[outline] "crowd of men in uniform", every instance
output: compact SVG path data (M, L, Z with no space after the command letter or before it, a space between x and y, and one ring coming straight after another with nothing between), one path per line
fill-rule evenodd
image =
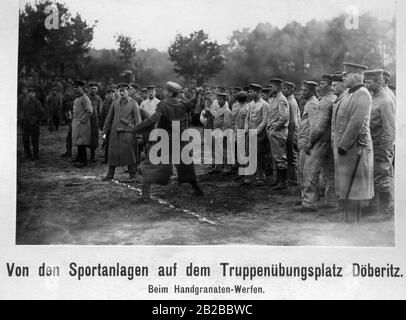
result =
M69 126L64 157L72 157L72 146L77 146L77 155L73 162L79 168L87 166L87 148L90 149L90 161L96 161L95 156L101 131L104 160L109 165L104 181L114 179L116 166L127 166L130 179L136 179L143 153L145 159L141 165L143 177L143 199L149 199L151 183L167 184L172 171L172 165L153 165L146 156L151 145L148 138L150 131L154 128L163 128L171 134L171 121L181 121L181 131L200 122L204 128L227 130L245 130L247 134L255 134L257 143L257 169L254 175L236 177L244 186L271 186L274 192L285 191L292 186L300 189L300 199L293 210L300 212L316 211L321 208L336 208L347 217L378 211L390 213L393 209L395 125L395 87L389 88L390 73L384 69L370 70L365 66L352 63L343 63L343 71L321 75L320 81L303 81L300 87L300 99L296 100L294 83L273 77L266 86L252 83L245 87L225 88L220 86L212 87L205 86L189 90L169 81L157 98L155 85L142 88L136 83L106 86L103 101L98 93L99 87L96 83L74 82L68 99L58 94L58 87L53 88L45 101L45 110L49 130L58 130L61 112ZM19 99L19 119L23 132L23 141L26 157L38 159L39 126L44 117L44 109L35 96L36 88L29 87L25 97ZM193 163L189 165L182 163L176 165L179 183L191 183L195 195L204 195L197 182ZM238 167L238 163L234 166L226 164L214 164L209 174L233 174ZM30 138L33 146L33 156L30 150Z

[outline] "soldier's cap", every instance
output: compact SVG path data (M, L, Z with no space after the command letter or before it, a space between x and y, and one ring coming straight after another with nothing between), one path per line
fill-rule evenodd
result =
M36 92L36 88L34 87L29 87L27 90L28 94L30 92L34 92L35 93Z
M313 91L316 87L317 89L318 84L317 82L311 81L303 81L303 85L309 88L309 89L313 89Z
M396 83L391 83L387 86L392 90L396 90Z
M154 85L149 85L148 87L147 85L147 90L152 90L156 89L156 86Z
M220 97L227 97L228 96L227 93L223 92L221 92L217 93L217 96Z
M109 88L106 90L106 94L111 93L114 91L113 88Z
M380 69L382 70L382 76L388 80L390 80L391 76L391 73L388 71L384 69Z
M149 90L145 87L144 86L141 90L141 92L146 92Z
M330 74L322 74L321 79L321 81L325 81L331 84L331 83L333 80L333 76Z
M118 89L125 88L127 90L128 90L130 86L126 83L122 83L118 84Z
M137 90L141 87L136 83L131 83L130 86L135 89Z
M363 65L353 63L345 62L343 64L344 69L343 74L344 75L345 75L349 73L353 73L362 74L368 69L368 67Z
M77 86L81 87L85 86L85 82L81 80L75 80L74 83L75 86Z
M89 85L89 87L97 87L97 83L95 82L90 82Z
M261 92L266 93L271 91L271 88L269 87L263 87L261 90Z
M248 93L245 91L240 91L236 94L236 98L239 99L244 99L245 97L245 100L248 96Z
M171 92L175 93L179 93L182 89L181 85L178 84L178 83L170 81L169 80L166 84L166 89Z
M381 79L383 74L383 70L379 70L379 69L377 70L369 70L364 72L364 80L377 80Z
M226 91L225 88L226 87L218 86L215 88L217 89L221 92L225 92Z
M337 72L332 75L333 81L334 82L343 82L343 76L342 72Z
M289 89L293 89L294 91L295 87L296 87L294 83L285 81L282 83L282 87L285 87Z
M249 88L251 89L251 88L255 90L255 91L259 91L262 90L262 86L258 84L249 84Z
M283 83L283 80L279 78L273 78L269 80L270 85L271 84L275 84L280 85Z

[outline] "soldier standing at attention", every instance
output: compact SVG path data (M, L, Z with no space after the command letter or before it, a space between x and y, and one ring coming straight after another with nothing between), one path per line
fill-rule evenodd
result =
M129 97L136 101L139 104L137 105L141 105L142 101L143 101L140 96L139 93L139 85L136 83L131 83L130 86L129 93Z
M103 131L104 124L111 106L113 102L113 98L114 90L118 90L116 89L108 88L105 95L105 99L103 102L101 111L99 117L99 131ZM106 139L104 139L104 146L103 144L104 152L104 159L102 163L107 163L108 155L108 144L109 136L110 132L106 132Z
M382 69L382 74L383 84L382 86L384 90L386 90L389 95L393 100L396 105L396 97L394 93L390 90L389 85L390 80L391 76L391 74L389 71Z
M98 93L98 89L97 84L93 82L89 84L90 87L89 98L91 102L93 111L92 115L90 119L91 129L91 139L89 147L91 152L90 161L92 162L96 162L95 155L96 150L99 145L99 127L98 122L101 111L102 105L102 101Z
M20 117L19 121L20 121L23 133L23 143L25 155L27 159L32 160L39 160L39 145L40 127L41 121L44 116L44 111L42 106L40 102L36 99L35 94L35 88L29 88L27 92L27 97L22 103L19 115ZM33 152L31 154L31 149L30 144L33 148Z
M372 109L371 114L370 127L373 145L374 159L374 171L375 195L374 200L375 204L379 203L379 209L387 213L392 211L391 203L393 191L393 182L394 178L393 169L393 163L395 139L395 104L389 93L383 86L382 70L373 70L371 71L366 71L364 80L367 88L372 96Z
M326 188L323 206L328 209L336 206L336 198L334 188L334 167L332 150L331 145L331 122L333 105L336 97L331 91L333 76L328 74L323 74L319 86L319 93L321 98L318 106L314 111L312 117L309 117L309 138L305 148L306 158L303 174L305 187L301 206L295 209L295 211L312 211L316 210L318 206L319 186L319 177L321 173L326 183Z
M287 141L286 147L287 151L288 175L288 182L296 187L298 184L298 175L297 177L299 152L297 142L298 131L300 122L300 112L297 101L293 94L295 87L294 83L288 82L283 82L281 88L284 95L287 99L289 107L289 121Z
M340 200L339 210L344 216L353 218L354 214L360 215L361 209L374 197L373 166L373 148L370 130L370 119L372 104L372 98L368 90L364 87L363 83L364 73L368 67L351 63L344 63L343 81L348 91L335 109L332 119L334 131L332 130L334 159L335 163L335 177L338 188L337 192Z
M281 90L282 80L277 78L270 79L270 83L272 98L269 107L266 130L270 144L273 162L277 170L277 179L270 185L273 186L273 190L287 190L287 167L286 146L288 133L289 117L289 107L287 99L282 93Z
M87 166L87 156L86 147L89 146L90 142L91 129L90 124L90 118L93 112L92 106L90 100L87 95L84 94L84 90L85 82L79 80L75 82L74 91L75 99L73 103L72 126L72 145L77 146L77 158L73 160L74 165L79 168Z
M46 97L45 102L45 109L47 113L48 123L48 129L49 131L58 130L60 124L62 107L62 96L58 91L58 87L54 86L52 89L50 94Z
M298 175L299 182L301 190L301 200L297 204L302 206L304 200L305 192L309 185L308 185L310 181L304 176L306 163L308 156L306 152L306 148L308 144L310 135L310 122L319 106L319 102L316 96L316 91L318 84L313 81L304 81L301 88L302 93L303 113L301 117L301 120L298 133L298 146L299 152ZM314 208L309 208L308 211L314 211Z

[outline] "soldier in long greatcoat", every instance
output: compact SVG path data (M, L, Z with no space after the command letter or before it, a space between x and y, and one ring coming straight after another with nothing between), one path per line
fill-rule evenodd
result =
M78 150L77 157L73 162L77 162L76 166L83 167L87 165L87 157L86 148L90 143L90 118L93 111L92 106L90 100L84 92L83 89L85 83L79 80L75 82L74 90L75 98L73 103L72 114L72 145L76 145Z
M109 135L108 154L108 174L101 180L106 181L114 179L115 170L117 166L128 166L128 171L131 179L134 179L136 174L136 163L137 163L135 146L131 132L123 131L126 126L123 122L133 125L140 123L141 119L139 107L138 103L129 97L128 93L129 85L125 84L119 84L120 100L113 100L103 127L103 136L104 140Z
M353 215L361 210L374 196L373 168L373 148L370 130L370 119L372 104L372 98L369 92L363 85L363 75L367 67L361 65L349 63L344 63L343 79L345 86L349 89L338 105L334 108L334 112L332 118L332 130L336 185L338 189L336 191L341 201L340 210L341 212Z

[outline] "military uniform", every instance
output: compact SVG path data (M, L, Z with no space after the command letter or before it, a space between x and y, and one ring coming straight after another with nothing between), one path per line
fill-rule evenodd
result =
M289 108L289 120L287 142L287 158L288 174L288 178L292 183L297 183L298 179L297 175L298 167L299 152L297 143L298 131L300 123L300 112L296 98L292 94L287 97Z
M331 121L333 104L337 97L331 93L328 93L322 97L313 114L309 119L309 139L307 147L311 150L307 155L303 170L304 185L302 206L309 208L317 208L317 204L319 193L319 176L322 175L326 183L325 200L332 202L335 200L334 171L334 164L331 143Z
M286 145L288 135L289 115L289 106L286 97L280 92L279 92L271 99L267 119L267 124L266 129L270 145L273 162L277 169L279 174L279 180L283 179L286 182L287 168ZM284 174L284 178L280 176Z
M23 133L23 143L25 155L28 159L38 159L39 155L39 143L40 127L41 121L44 116L44 111L40 102L34 97L27 97L22 103L20 113L20 121ZM30 144L32 144L33 150L32 154Z
M394 146L395 140L395 105L393 100L386 90L382 88L373 96L372 103L372 107L370 125L371 134L373 143L374 157L374 176L375 188L378 193L380 198L384 198L386 194L392 193L393 189L394 176L393 169Z
M261 97L257 101L253 100L248 103L248 113L245 120L245 127L248 131L252 129L257 129L257 172L256 174L258 182L263 181L264 177L264 169L266 157L267 147L266 148L267 141L266 126L268 115L269 106L267 102ZM258 85L256 85L249 85L254 87Z
M145 131L156 125L157 128L164 129L169 135L169 155L170 163L172 163L172 125L173 121L179 121L180 125L180 137L183 131L187 128L186 124L187 120L186 115L190 110L188 110L190 105L175 97L165 99L158 104L156 111L151 117L136 125L132 130L133 134ZM144 183L143 188L143 197L149 197L149 189L151 183L168 184L171 171L172 164L153 165L148 156L145 162L141 165L143 172ZM201 195L202 193L196 182L196 176L193 162L190 164L185 164L182 160L181 154L174 155L180 160L180 163L175 165L177 172L178 183L188 183L192 184L196 195ZM168 82L167 87L169 91L176 93L180 92L181 88L178 84L172 82ZM184 141L180 141L180 148L179 152L181 153L183 148L188 142ZM161 170L164 169L165 174L159 174L164 172Z
M309 186L309 179L306 179L305 172L306 161L308 157L305 151L308 145L310 136L310 130L311 124L310 119L314 119L314 115L319 107L319 102L313 94L309 99L305 100L303 112L299 128L298 135L299 162L298 165L298 176L299 182L301 189L301 195L303 200L305 193Z
M90 150L91 148L92 153L98 148L99 144L99 126L98 122L102 107L102 101L99 95L95 94L94 95L90 94L89 98L91 102L93 110L93 112L90 118L91 130L91 138L89 146ZM94 157L94 154L92 154L92 158Z
M48 124L48 129L52 131L53 129L58 130L60 124L61 118L62 106L63 100L62 96L58 91L57 93L48 95L45 100L45 109L47 114Z
M126 132L123 130L127 127L119 121L123 119L130 124L134 125L141 122L141 118L138 104L135 101L128 97L123 97L119 100L115 100L113 101L106 118L103 129L103 135L109 135L108 152L108 160L109 170L105 180L112 179L114 175L116 166L128 166L130 177L134 177L135 173L137 160L136 158L135 145L133 140L133 136L130 132Z
M73 103L72 126L72 145L78 146L78 161L85 165L87 164L86 148L90 143L90 135L91 133L90 120L89 120L93 112L92 106L90 100L84 93L77 97L76 97Z

